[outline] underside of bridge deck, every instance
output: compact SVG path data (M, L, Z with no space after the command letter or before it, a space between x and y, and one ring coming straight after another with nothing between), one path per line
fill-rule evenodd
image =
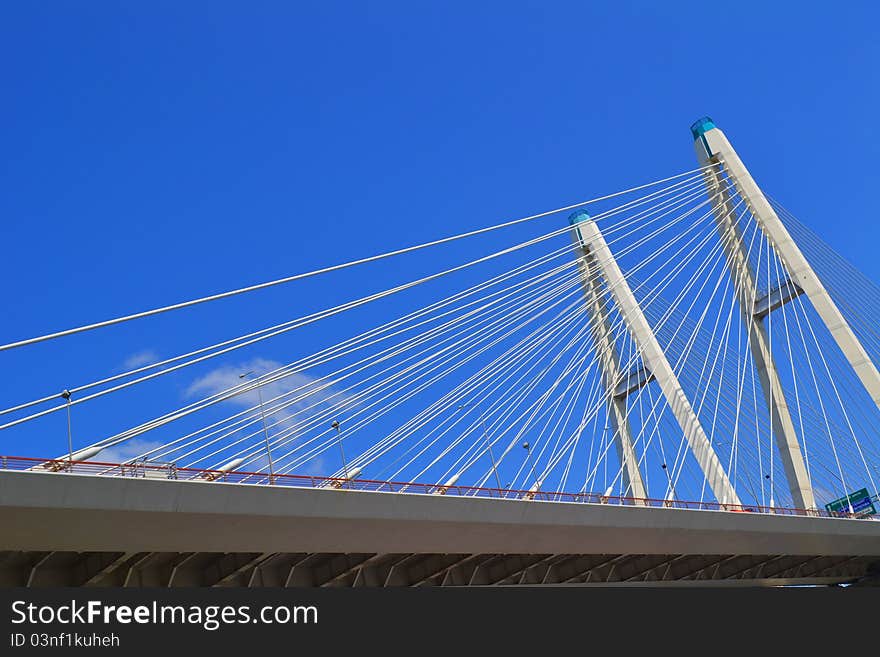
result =
M614 585L711 586L744 585L759 586L843 584L880 585L880 557L850 557L775 555L670 555L476 554L408 554L139 552L5 552L0 553L0 586L50 587L55 586L174 587L183 586L272 587L350 587L548 585Z

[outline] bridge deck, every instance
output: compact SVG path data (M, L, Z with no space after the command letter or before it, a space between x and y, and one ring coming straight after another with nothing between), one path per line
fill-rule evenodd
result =
M489 499L323 489L288 488L224 483L85 476L73 474L0 471L0 550L7 551L0 565L3 581L25 584L56 583L245 584L417 584L535 583L700 580L711 579L792 582L854 581L866 575L880 562L880 521L608 505Z

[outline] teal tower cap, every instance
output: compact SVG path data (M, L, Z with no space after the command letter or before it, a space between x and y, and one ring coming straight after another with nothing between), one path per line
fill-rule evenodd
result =
M569 215L569 221L570 225L574 225L591 219L590 215L583 209L579 209Z
M709 116L704 116L696 121L691 125L690 129L695 140L703 136L707 131L716 127L714 122Z

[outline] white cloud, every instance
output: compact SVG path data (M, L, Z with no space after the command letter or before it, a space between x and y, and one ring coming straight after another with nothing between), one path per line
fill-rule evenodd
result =
M306 414L310 415L317 412L325 411L330 407L343 404L348 400L347 396L331 387L327 381L322 381L303 373L292 373L279 380L265 383L259 387L236 395L227 400L228 403L247 408L257 406L260 402L260 395L265 406L275 405L269 401L286 393L290 393L276 403L291 404L278 412L282 417L307 408ZM209 372L192 383L186 390L187 397L205 397L226 391L242 383L241 373L254 372L247 378L252 379L282 367L282 364L268 359L257 358L250 361L233 365L224 365ZM289 403L298 398L297 402Z
M123 364L123 369L127 371L158 361L158 356L153 350L143 350L127 357Z
M161 446L162 442L133 439L125 442L102 451L94 459L99 461L110 463L123 463Z
M325 463L323 458L319 457L309 461L305 464L304 468L300 474L318 476L326 476L325 467Z
M284 455L290 453L304 436L299 429L289 433L285 432L299 423L315 419L316 423L308 432L308 436L328 430L337 413L344 413L343 407L350 410L356 403L351 397L331 386L329 381L318 379L305 373L293 373L279 380L261 384L259 388L264 406L269 433L273 441L279 439L283 444L273 443L272 454L277 467L285 467ZM283 365L270 359L256 358L249 361L224 365L210 371L192 382L184 393L187 398L202 398L227 391L243 382L241 374L251 372L250 380L278 369ZM254 434L246 442L234 446L235 452L244 449L256 459L239 469L268 472L268 461L264 449L261 428L256 424L236 432L232 439L243 438L246 433ZM256 408L261 400L256 388L234 396L223 402L240 408ZM319 458L313 458L299 474L322 474L325 463ZM286 407L272 413L269 408L280 403ZM270 400L282 395L286 395L274 403ZM221 461L226 457L216 456L215 461ZM206 463L197 463L198 467L205 467Z

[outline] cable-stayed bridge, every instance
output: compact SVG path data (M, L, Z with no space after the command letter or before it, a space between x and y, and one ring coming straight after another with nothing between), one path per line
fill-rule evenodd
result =
M692 125L697 168L583 202L357 261L2 345L0 352L23 352L90 334L283 285L289 289L326 275L368 278L367 267L395 268L398 259L419 252L444 253L434 271L249 332L182 348L180 353L8 404L0 412L0 515L3 525L0 583L23 585L441 585L639 583L873 583L880 571L880 523L875 520L880 472L880 337L876 331L880 290L758 186L723 133L707 118ZM116 406L130 421L123 429L90 417L87 436L78 428L88 409ZM184 385L187 399L153 413L150 401L164 403ZM288 357L285 363L255 356L272 346Z

